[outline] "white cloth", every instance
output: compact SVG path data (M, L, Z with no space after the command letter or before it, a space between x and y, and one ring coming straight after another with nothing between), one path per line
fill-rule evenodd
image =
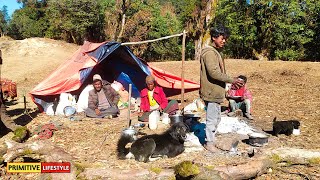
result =
M80 94L77 104L77 112L81 112L86 111L84 110L88 108L88 104L89 92L90 91L94 89L93 85L87 85Z
M74 96L73 96L69 93L61 93L60 95L59 102L57 106L57 108L55 114L56 115L64 115L64 111L63 111L66 106L74 106L76 105L76 101Z
M235 117L229 117L223 116L222 115L221 120L217 128L217 132L220 133L234 133L246 135L252 133L256 131L253 127L249 126L245 121L239 121L239 118Z

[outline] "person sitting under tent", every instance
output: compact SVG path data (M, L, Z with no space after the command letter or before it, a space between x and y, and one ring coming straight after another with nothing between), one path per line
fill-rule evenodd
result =
M228 113L229 116L233 116L235 113L235 111L239 109L245 112L245 116L249 119L252 120L253 118L251 115L251 109L252 95L250 91L246 88L247 78L246 76L241 75L239 76L238 77L239 81L244 82L242 83L243 85L242 86L234 84L235 83L232 84L230 89L227 92L226 98L230 101L229 102L230 113Z
M157 86L155 80L153 76L150 75L146 77L146 83L147 87L142 90L140 94L141 98L140 109L140 111L138 119L139 121L148 122L150 113L155 110L159 110L161 112L167 113L171 115L177 113L175 112L179 109L178 104L179 103L175 100L171 100L168 104L168 100L162 88L162 87Z
M109 82L102 80L101 76L99 74L95 74L93 77L93 85L94 89L90 91L89 90L88 104L88 108L85 110L86 116L94 118L114 117L118 115L119 114L119 110L117 106L117 104L120 98L119 94L112 88Z

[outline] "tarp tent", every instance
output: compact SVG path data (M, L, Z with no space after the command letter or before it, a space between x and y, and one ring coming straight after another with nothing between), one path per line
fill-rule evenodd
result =
M168 96L180 94L181 90L181 78L172 74L151 66L144 61L135 56L128 47L124 46L117 42L93 43L86 41L74 54L71 58L61 65L45 79L34 88L30 93L34 102L38 105L44 104L40 102L52 102L56 97L62 93L67 92L78 95L86 85L92 82L92 76L97 73L101 75L102 78L112 83L115 80L123 84L126 90L130 89L128 84L132 84L132 97L139 97L139 91L145 87L145 77L150 74L154 76L158 85L162 86ZM196 90L200 87L198 83L189 80L185 80L184 83L185 92Z

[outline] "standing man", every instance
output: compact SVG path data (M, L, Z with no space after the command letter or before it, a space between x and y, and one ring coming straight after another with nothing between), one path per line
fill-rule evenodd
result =
M85 111L87 116L89 117L96 118L113 117L118 115L119 114L119 110L117 106L117 104L120 98L119 94L115 91L107 81L103 81L100 75L96 73L93 77L93 85L94 89L90 91L89 92L88 103L88 107Z
M228 29L222 26L210 28L210 33L212 42L212 46L208 46L203 49L201 55L200 61L201 65L200 76L200 97L204 100L207 107L206 120L206 141L205 148L209 151L213 152L217 152L221 151L215 146L215 138L216 130L218 125L221 120L221 107L220 103L222 103L225 97L225 89L226 83L238 83L237 78L233 78L226 74L225 65L224 60L218 50L223 48L229 36L229 32Z

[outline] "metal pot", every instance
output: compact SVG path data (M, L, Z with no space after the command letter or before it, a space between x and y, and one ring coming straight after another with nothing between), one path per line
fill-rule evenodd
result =
M75 114L76 112L76 108L72 106L66 106L63 110L64 115L66 116L70 116Z
M169 116L170 120L170 125L172 125L179 122L183 122L183 116L179 114L177 114Z
M252 133L248 134L249 137L248 142L250 145L259 147L264 145L264 144L268 143L268 136L266 134L260 133Z
M133 128L129 127L129 128L124 129L122 132L123 135L132 136L136 135L137 133L137 131Z

